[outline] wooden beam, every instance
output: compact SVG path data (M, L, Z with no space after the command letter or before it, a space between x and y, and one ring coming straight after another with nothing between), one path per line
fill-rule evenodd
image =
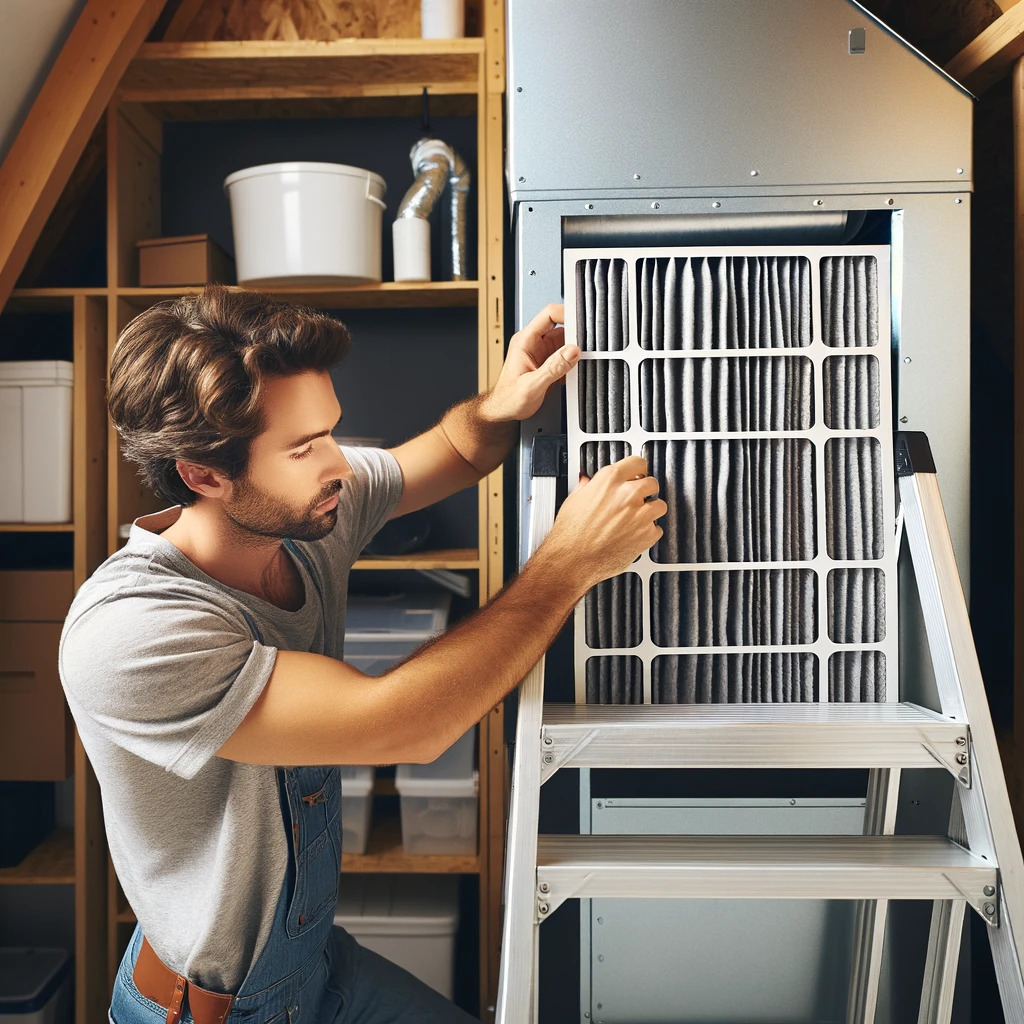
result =
M205 0L183 0L174 14L163 36L163 42L178 42L184 40L187 32L203 4Z
M1015 4L958 53L944 68L948 73L976 95L980 95L1010 71L1016 60L1024 54L1024 4Z
M88 0L0 169L0 308L6 302L33 247L128 64L154 24L165 0Z
M1019 2L1019 0L995 0L996 4L999 8L1004 13Z

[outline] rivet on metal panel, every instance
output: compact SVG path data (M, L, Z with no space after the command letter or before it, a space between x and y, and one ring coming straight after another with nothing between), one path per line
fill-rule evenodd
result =
M894 199L890 198L888 199L887 200L887 205L889 206L893 206L894 204Z
M722 203L718 201L714 201L711 205L712 205L712 208L717 209L721 208Z
M539 886L539 891L545 894L549 892L549 884L545 882L541 882Z
M903 416L901 417L900 418L900 422L905 424L909 421L907 416Z
M652 202L651 204L651 208L654 209L660 209L660 203L656 202Z
M599 916L596 920L598 925L603 925L604 921L603 917ZM991 893L988 894L991 895Z
M986 915L992 917L995 913L996 908L994 904L990 903L986 903L983 908Z
M521 176L517 179L520 183L524 183L526 180L525 176Z
M963 765L967 763L968 757L966 753L961 753L956 755L956 760L958 764Z
M550 736L546 736L543 741L545 745L553 745L553 738Z
M967 742L966 736L958 736L955 741L957 746L965 746Z
M960 167L959 166L956 170L957 175L961 175L964 173L964 169Z
M821 199L816 199L814 200L813 201L813 205L819 207L823 206L823 200Z
M641 175L638 173L634 173L633 177L635 181L636 180L641 180Z
M594 209L594 205L595 204L591 203L584 204L586 210L592 210Z
M962 204L962 199L958 197L954 199L954 204L958 205Z
M757 176L760 172L756 169L752 169L750 172L750 176Z
M911 357L907 356L903 360L905 364L910 364L912 360Z
M995 895L995 887L991 885L986 885L983 890L984 896L991 897Z
M518 92L516 93L521 93L523 92L523 88L521 87L517 87L516 91Z
M536 270L532 270L529 272L529 276L533 277L537 274Z
M549 904L545 903L540 903L538 907L538 911L540 915L546 915L550 909Z
M543 757L543 763L549 765L554 762L554 756L551 754L545 754Z

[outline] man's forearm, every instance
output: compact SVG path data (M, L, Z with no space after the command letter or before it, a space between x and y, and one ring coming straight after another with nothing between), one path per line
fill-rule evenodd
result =
M487 393L473 397L449 409L439 422L438 426L456 453L482 477L497 469L509 455L519 431L519 424L515 421L498 422L488 418L486 414Z
M554 640L588 587L581 574L572 572L568 559L542 549L486 607L468 618L380 679L383 684L394 688L390 698L398 704L391 722L408 732L409 745L426 757L437 756L517 686Z

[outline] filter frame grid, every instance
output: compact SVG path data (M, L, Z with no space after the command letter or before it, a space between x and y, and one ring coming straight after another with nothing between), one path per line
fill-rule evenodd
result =
M898 614L895 517L896 497L893 457L889 246L848 246L725 246L574 249L563 251L567 339L580 341L582 330L605 340L589 344L566 382L570 482L622 451L651 456L651 444L670 442L755 442L758 452L783 452L782 444L809 444L811 479L792 480L784 458L762 460L784 487L781 522L787 531L799 495L810 494L810 543L755 545L736 558L737 548L704 547L699 560L655 561L658 550L645 551L628 570L639 582L640 615L631 604L630 642L639 620L640 642L617 648L587 644L586 601L581 601L574 618L575 700L586 703L588 674L597 679L594 659L639 659L644 704L666 696L699 702L828 701L831 691L841 700L898 701ZM652 575L659 573L723 580L764 572L764 579L812 581L813 629L798 633L799 643L721 643L705 646L656 646L652 626ZM662 273L689 266L725 285L756 264L760 282L797 282L781 310L749 311L771 293L770 286L741 296L720 288L714 301L697 298L691 319L711 331L688 348L650 348L651 321L644 302L652 293L642 278L644 260L658 260ZM874 522L879 549L844 558L831 542L829 528L839 522L837 501L865 500L856 486L837 487L826 474L826 447L830 450L875 450L876 504L842 520ZM879 598L872 641L841 642L834 624L833 572L861 571ZM613 360L623 363L622 410L613 430L581 430L588 411L581 383L599 369L588 364ZM826 271L831 282L857 278L859 312L868 294L874 322L850 324L848 310L823 309ZM730 344L728 315L746 316L747 344ZM882 665L880 677L843 681L851 666ZM615 295L621 309L598 316L593 299L598 292ZM741 393L747 387L744 416L721 406ZM681 320L688 314L661 296L661 314ZM693 477L686 477L677 494L661 495L682 507ZM651 398L675 405L656 422ZM664 675L671 665L689 674L675 685ZM652 366L661 366L662 392L647 386L657 375ZM837 323L854 339L840 348ZM684 408L688 398L703 403L703 413ZM764 634L773 637L798 635L776 628ZM750 324L770 321L770 325L751 334ZM649 347L639 343L643 318ZM580 285L589 281L590 299L580 293ZM762 509L739 518L755 522ZM594 286L603 273L612 286ZM637 662L630 661L630 680L634 684ZM831 327L830 346L822 336Z

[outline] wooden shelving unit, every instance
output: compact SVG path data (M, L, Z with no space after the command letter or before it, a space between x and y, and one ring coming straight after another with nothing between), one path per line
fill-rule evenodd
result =
M75 586L80 585L109 552L120 546L119 526L157 507L118 452L117 438L105 418L106 361L122 327L143 308L194 289L137 287L134 243L161 234L160 186L163 122L249 118L372 117L418 118L424 87L436 115L473 116L476 124L477 277L474 281L271 289L276 298L329 309L477 309L476 384L483 390L495 381L504 355L502 100L504 85L504 1L483 0L483 36L459 40L341 40L333 42L146 43L129 65L107 110L102 140L107 166L107 270L105 287L14 289L4 312L71 312L74 337L74 521L60 524L0 524L0 533L72 533ZM110 981L135 920L106 856L98 786L79 742L76 747L75 828L52 833L18 868L0 871L0 884L71 884L75 885L77 1024L101 1024L106 1018ZM366 854L343 856L343 871L464 874L479 877L480 1013L485 1019L496 994L504 829L505 767L502 706L497 707L479 724L479 851L473 856L405 856L397 814L374 822ZM477 547L360 558L354 568L373 571L439 569L474 574L481 603L503 584L502 475L499 471L479 485L477 510Z
M76 866L74 828L59 828L54 831L19 864L8 868L0 868L0 885L35 885L76 884Z

